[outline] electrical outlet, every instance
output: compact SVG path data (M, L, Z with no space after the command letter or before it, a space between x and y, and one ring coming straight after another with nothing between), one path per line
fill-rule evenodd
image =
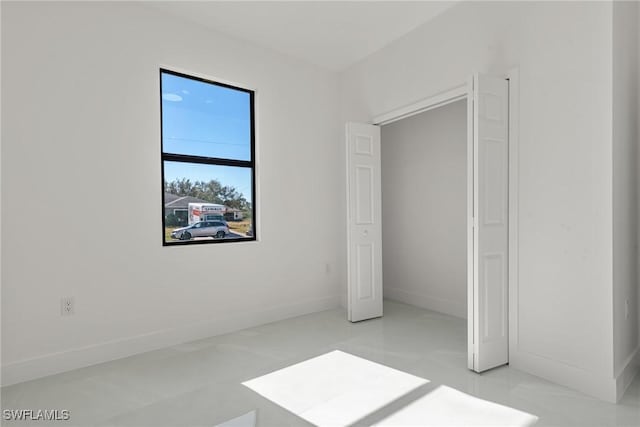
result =
M625 301L625 319L628 319L629 317L629 301L627 298Z
M75 309L74 298L72 297L65 297L61 298L61 315L64 316L69 316L74 314L75 313Z

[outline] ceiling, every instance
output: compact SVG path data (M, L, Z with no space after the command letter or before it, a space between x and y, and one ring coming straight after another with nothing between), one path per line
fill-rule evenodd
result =
M340 71L378 50L453 6L456 1L237 1L159 1L146 3L171 14L241 39L246 40L334 71Z

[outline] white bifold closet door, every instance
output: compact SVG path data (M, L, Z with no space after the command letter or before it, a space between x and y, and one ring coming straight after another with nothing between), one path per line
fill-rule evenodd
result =
M468 287L469 368L477 372L481 372L508 363L508 157L508 81L504 78L482 75L473 75L471 104L472 132L469 132L473 155L472 188L472 213L469 244L472 240L473 250L469 251L468 267L470 272Z
M348 248L348 319L353 322L379 317L383 315L381 231L381 169L380 146L380 127L359 123L348 123L346 128L347 150L347 204L348 228L347 232Z
M472 79L467 97L469 109L468 118L469 141L467 170L468 184L468 367L478 373L508 363L508 137L509 113L508 96L508 80L498 77L475 75ZM348 319L353 322L379 317L383 314L382 292L380 130L378 126L359 123L348 123L346 129L347 163Z

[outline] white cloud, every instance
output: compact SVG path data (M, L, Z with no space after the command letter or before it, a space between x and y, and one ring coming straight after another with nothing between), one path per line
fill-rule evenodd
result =
M178 102L182 101L183 98L179 95L172 93L163 93L162 95L162 99L167 101Z

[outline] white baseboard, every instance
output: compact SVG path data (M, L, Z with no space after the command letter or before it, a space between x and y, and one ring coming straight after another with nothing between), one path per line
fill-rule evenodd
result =
M616 402L616 383L615 379L611 377L595 375L591 372L550 359L530 353L519 351L510 351L509 358L509 366L540 377L550 381L573 389L602 400L614 403Z
M436 297L418 293L411 292L385 285L384 288L384 297L388 299L423 308L465 319L467 318L466 297L464 302L453 301Z
M640 370L640 346L638 346L623 363L621 369L616 374L615 380L616 382L616 401L620 400L628 387L634 379Z
M326 297L268 308L263 310L240 314L232 317L214 318L205 321L176 328L154 331L149 333L49 354L2 365L2 386L6 386L92 365L110 361L186 342L231 332L289 318L339 307L339 295Z

